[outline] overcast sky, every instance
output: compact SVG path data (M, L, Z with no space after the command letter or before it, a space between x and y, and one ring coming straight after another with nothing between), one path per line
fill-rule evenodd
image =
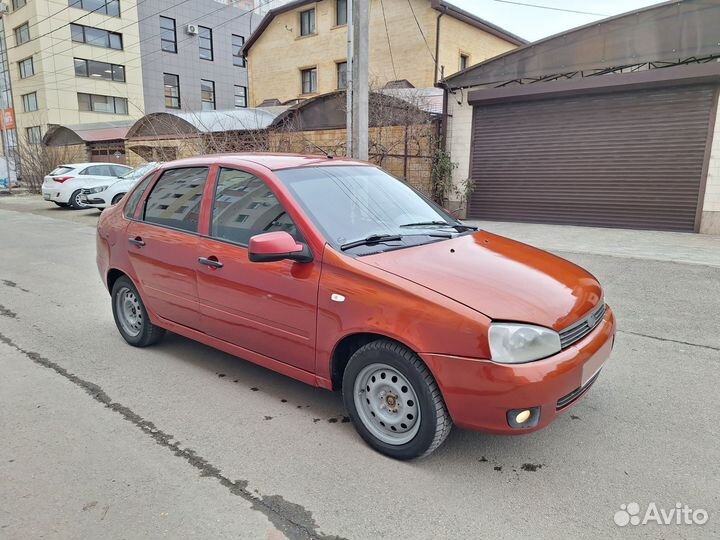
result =
M522 5L496 0L448 0L452 3L476 15L530 41L534 41L563 31L614 15L623 13L654 4L661 3L656 0L511 0L518 3L549 7L554 9L546 9ZM593 15L557 11L563 9L593 13Z

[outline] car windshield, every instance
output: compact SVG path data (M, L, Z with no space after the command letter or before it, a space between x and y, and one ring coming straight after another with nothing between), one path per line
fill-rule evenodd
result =
M396 247L406 247L450 237L469 228L464 226L406 184L377 168L368 166L322 166L280 170L275 173L292 193L298 202L331 244L343 250L361 248L358 255L387 250L389 242Z
M120 175L120 179L127 180L138 179L142 177L146 174L152 171L158 167L160 163L151 162L132 170L121 176Z

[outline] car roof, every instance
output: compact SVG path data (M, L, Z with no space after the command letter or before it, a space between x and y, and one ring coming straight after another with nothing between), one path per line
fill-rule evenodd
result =
M231 154L217 154L177 160L164 163L161 168L173 168L179 166L211 165L219 162L240 165L251 163L263 166L273 171L278 170L310 166L343 165L375 166L367 162L341 157L329 157L318 155L271 153L233 153Z
M109 165L125 167L133 169L131 167L125 164L106 162L86 162L84 163L71 163L58 165L56 168L63 167L67 167L78 168L87 166L102 165Z

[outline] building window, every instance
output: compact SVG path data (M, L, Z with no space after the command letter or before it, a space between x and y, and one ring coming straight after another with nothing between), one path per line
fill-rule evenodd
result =
M468 67L469 63L469 56L465 54L460 54L459 66L459 70L464 70Z
M235 91L234 94L235 108L247 108L247 87L240 85L235 85L234 87Z
M315 93L317 90L317 68L311 68L307 69L301 70L302 87L302 94L308 94Z
M120 7L119 0L68 0L68 6L95 13L98 13L115 17L120 17Z
M162 16L160 16L161 40L161 49L166 52L177 53L177 40L175 19Z
M22 95L22 99L24 112L33 112L38 110L38 104L36 91L28 94Z
M83 93L78 93L78 103L80 111L126 115L128 114L128 102L127 98Z
M337 89L347 89L347 62L340 62L336 64L337 68Z
M41 144L42 140L41 126L34 126L26 128L27 143L34 145L38 145Z
M14 33L15 37L16 45L20 45L30 41L30 36L29 23L26 22L22 25L14 29Z
M125 82L125 66L113 64L78 58L74 59L75 74L79 77L85 77L109 80L117 82Z
M164 87L165 105L167 108L180 109L180 97L179 76L175 74L164 73Z
M335 24L338 26L347 24L347 13L348 5L347 0L336 0L336 19Z
M71 36L73 41L99 47L121 50L123 49L122 38L122 34L105 30L98 28L80 25L71 23Z
M239 67L245 67L245 59L242 55L242 48L246 39L242 36L233 34L232 37L232 43L233 65Z
M22 79L29 77L34 75L34 68L33 59L34 58L30 57L25 59L18 62L20 77Z
M216 110L215 93L215 82L208 80L201 80L201 94L202 110Z
M213 61L213 46L212 29L200 26L198 27L199 33L199 46L200 58L206 60Z
M316 29L315 24L315 8L300 12L300 18L301 36L315 34Z
M13 10L17 10L25 6L27 2L27 0L12 0Z

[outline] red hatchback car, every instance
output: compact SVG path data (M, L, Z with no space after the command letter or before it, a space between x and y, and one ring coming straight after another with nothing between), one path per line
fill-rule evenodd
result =
M445 440L453 423L464 428L507 434L529 433L548 425L588 390L611 353L616 323L597 280L581 267L537 249L463 224L409 186L368 163L312 156L239 154L204 157L167 163L139 183L122 202L103 213L98 223L97 260L102 279L111 293L113 312L118 329L128 344L141 347L156 343L167 329L310 384L343 392L345 406L360 436L377 451L402 460L429 454Z

